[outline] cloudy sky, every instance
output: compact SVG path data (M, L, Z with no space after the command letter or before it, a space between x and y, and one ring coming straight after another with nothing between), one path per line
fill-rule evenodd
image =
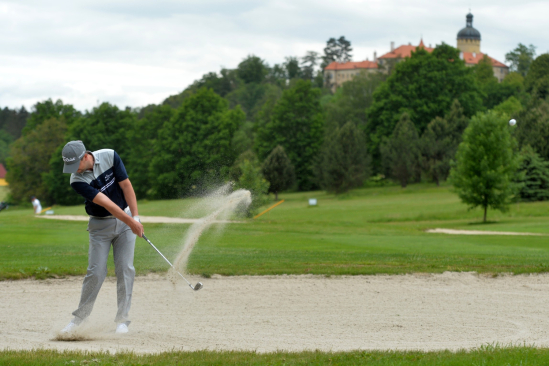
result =
M549 1L480 0L476 1L392 0L230 0L148 0L26 0L0 1L0 107L30 107L38 101L51 98L75 105L80 110L90 109L105 100L121 107L137 107L160 102L169 95L177 93L207 72L218 71L221 67L234 68L247 54L254 54L266 60L270 65L283 62L285 56L303 56L309 49L321 53L327 39L343 35L352 42L354 61L372 59L374 51L379 55L389 51L391 40L398 44L418 44L421 37L428 46L445 42L455 46L457 32L465 26L465 18L470 6L474 17L474 25L482 34L481 50L500 61L505 62L505 54L519 43L536 45L538 54L549 51L549 32L547 28Z

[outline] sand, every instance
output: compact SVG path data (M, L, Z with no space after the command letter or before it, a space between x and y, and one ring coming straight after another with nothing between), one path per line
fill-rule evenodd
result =
M252 203L251 192L247 190L240 189L229 194L223 194L230 185L226 185L219 190L219 193L211 197L210 202L215 200L217 208L212 212L195 223L187 230L182 247L173 264L173 267L169 275L171 282L175 284L179 280L174 268L185 272L188 259L194 247L203 233L213 224L217 222L218 218L222 218L230 217L239 207L246 208ZM218 226L218 233L224 229L224 225Z
M130 333L120 336L114 335L116 306L114 278L108 278L104 284L93 312L82 333L89 340L76 342L55 341L56 334L70 319L70 313L77 307L82 277L39 281L27 280L0 282L0 349L33 349L135 351L142 354L173 350L255 350L261 352L280 350L298 351L305 350L341 351L363 349L414 349L429 350L471 348L494 342L502 344L521 343L549 347L549 275L503 276L493 278L470 273L446 273L434 275L327 277L318 276L214 277L208 279L190 276L191 282L202 281L205 287L196 293L180 282L175 289L164 276L152 275L136 277L131 314Z
M492 231L470 230L449 229L438 228L426 230L427 233L441 233L455 235L501 235L522 236L546 236L546 234L535 233L521 232L512 232Z

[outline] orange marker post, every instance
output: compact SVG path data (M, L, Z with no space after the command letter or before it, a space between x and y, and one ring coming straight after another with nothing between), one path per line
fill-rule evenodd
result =
M284 202L284 200L282 200L278 202L264 211L259 214L253 217L255 218L252 219L255 219L266 213L272 209L276 207Z

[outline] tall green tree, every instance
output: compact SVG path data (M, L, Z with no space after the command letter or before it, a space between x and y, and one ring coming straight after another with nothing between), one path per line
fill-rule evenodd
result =
M256 112L253 117L255 130L257 131L263 128L271 121L274 109L278 102L282 96L283 91L281 88L274 86L270 86L266 91L262 99L258 104L258 108Z
M529 71L525 79L525 83L526 91L530 93L534 96L541 99L546 99L549 95L549 53L545 53L537 57L532 63Z
M238 65L237 72L238 77L246 83L260 83L264 82L267 75L269 71L268 66L263 60L258 57L254 55L250 55L246 58Z
M454 100L450 109L443 119L438 117L431 121L422 135L419 142L421 153L421 169L428 177L438 185L443 181L447 179L450 169L451 160L454 159L457 149L462 140L462 136L464 131L468 125L469 119L463 114L463 110L458 100Z
M369 160L367 153L364 134L353 122L349 122L340 128L338 126L325 140L319 158L316 169L318 178L322 188L329 192L342 193L361 186L370 173Z
M545 160L549 160L549 144L546 142L549 141L549 100L534 99L519 113L516 119L517 121L517 125L515 135L521 147L529 145Z
M494 76L493 71L492 62L488 55L484 55L482 59L473 67L474 72L477 79L481 84L489 83L494 81L497 82L497 78Z
M331 38L327 41L326 46L324 49L323 61L321 67L323 69L327 66L334 61L340 62L344 62L351 61L352 57L351 53L353 50L351 46L351 42L343 36L337 39Z
M245 159L239 165L239 167L241 174L235 185L235 189L245 189L250 191L252 197L252 201L247 209L246 214L249 218L258 213L258 209L269 201L267 195L269 187L269 182L262 176L261 168L257 162L258 161Z
M10 191L15 202L29 201L31 196L35 196L45 203L51 203L52 199L48 192L48 188L44 182L43 178L50 170L49 160L53 153L64 141L67 125L63 119L58 119L52 118L43 122L35 128L14 142L11 148L10 157L7 162L7 174L6 179L10 186Z
M233 182L238 182L242 174L241 166L243 162L247 160L253 163L254 166L259 166L260 164L257 155L253 150L250 149L245 151L238 155L233 164L230 168L229 173L229 179Z
M201 88L210 88L219 95L223 97L232 91L238 88L241 83L237 76L237 73L233 70L222 68L219 73L211 72L206 74L196 83L195 87L195 91Z
M361 72L352 79L344 83L336 92L329 102L325 104L324 108L326 112L326 126L329 134L334 127L341 127L350 121L363 130L367 120L366 110L372 105L374 92L385 79L385 75L380 73L371 73Z
M23 128L25 127L29 114L25 108L26 107L22 107L18 110L5 107L4 109L0 109L0 130L4 130L8 134L15 140L21 137Z
M448 45L443 44L436 47L431 54L421 48L414 52L411 57L397 64L394 71L382 85L374 92L372 105L367 112L368 119L365 130L368 141L369 151L372 156L375 170L379 172L381 163L379 148L382 138L391 135L403 112L407 112L414 123L419 133L423 132L429 122L438 116L444 116L455 99L459 101L463 109L464 114L469 117L482 108L481 93L473 71L460 60L458 50Z
M9 149L10 145L14 140L12 136L3 129L0 129L0 164L6 165L6 161L9 155Z
M254 83L248 83L241 86L237 89L226 95L226 98L229 102L230 107L233 108L238 105L242 108L249 120L253 120L255 114L261 104L261 102L270 88L276 88L278 87L266 84Z
M234 134L231 144L233 147L235 155L238 155L248 150L252 150L253 148L255 138L254 123L250 121L245 121Z
M286 70L288 79L293 79L301 76L301 69L299 63L299 61L297 57L286 57L284 65L285 65Z
M536 47L532 45L528 46L519 43L517 47L513 50L507 53L505 57L506 62L510 63L510 71L518 73L524 77L526 76L533 61L535 57L536 52L535 51Z
M474 72L482 93L483 104L486 109L491 109L502 102L511 95L513 94L514 90L508 87L507 83L500 83L493 73L492 60L485 54L483 58L478 64L473 67Z
M270 85L267 89L261 101L257 103L257 108L254 112L253 117L253 122L251 134L249 130L243 131L238 131L235 135L235 139L239 139L239 141L235 141L236 145L235 146L238 150L238 154L250 148L255 149L257 142L256 140L258 131L265 129L267 125L271 121L275 107L282 96L283 90L279 87L275 85ZM248 145L249 142L250 147L246 146L244 149L244 145ZM242 136L245 132L246 136Z
M303 79L313 81L315 74L315 69L318 63L320 56L318 52L312 51L307 51L306 55L301 58L301 67Z
M521 149L521 160L519 168L519 178L520 189L519 196L522 201L542 201L549 200L549 162L544 160L533 150L531 146L527 145Z
M149 158L158 154L157 150L161 145L158 141L158 135L165 123L171 120L175 113L175 109L165 105L160 105L144 114L143 118L135 122L133 126L127 130L127 138L131 143L128 155L125 161L126 168L138 199L146 198L150 187L150 182L154 181L155 177L150 171L151 159Z
M245 115L240 107L229 109L228 102L210 89L201 89L195 94L185 100L171 119L165 123L159 132L155 147L156 155L152 158L150 171L154 179L151 183L151 196L161 198L175 198L185 194L189 194L193 185L202 185L211 179L221 179L226 175L235 158L231 142L235 132L245 120Z
M419 169L420 156L418 132L408 113L403 113L393 132L389 138L384 137L380 150L384 169L386 175L399 181L399 182L404 189L410 181L416 176Z
M509 72L504 78L502 85L509 90L508 91L509 96L521 97L525 90L524 85L524 77L516 72Z
M450 173L450 179L459 198L472 209L479 206L484 210L483 222L486 222L488 208L496 209L502 211L506 210L517 188L513 181L520 161L518 154L515 154L516 141L511 135L506 117L491 111L484 114L475 115L464 133L463 140L458 149L456 156L456 162Z
M445 120L446 120L452 132L452 138L457 144L461 143L462 139L462 135L464 131L467 127L469 123L470 119L464 114L463 109L460 104L458 100L454 100L448 112L445 116Z
M450 169L450 161L454 156L457 145L453 138L451 129L447 121L441 117L437 117L428 124L426 129L421 137L419 144L421 152L421 163L422 169L426 172L430 179L439 186L441 181L444 181L448 176Z
M279 87L285 87L287 79L286 70L283 64L276 64L271 68L269 68L269 71L266 78L267 82L271 84L271 85L275 85Z
M47 120L54 118L59 119L63 119L68 127L80 116L80 112L75 109L72 105L63 103L60 99L54 102L50 99L41 102L39 102L34 105L32 111L28 117L26 125L23 130L23 134L26 134Z
M482 94L483 104L486 109L491 109L512 97L518 100L526 102L528 101L529 97L525 92L524 85L524 78L519 74L515 72L508 73L500 84L497 80L494 76L492 79L487 78L485 79L479 79L477 73L477 78ZM480 61L479 63L475 68L485 63Z
M262 171L265 178L269 183L269 192L275 193L275 200L278 201L278 193L287 189L291 188L295 181L295 172L294 167L285 152L283 146L278 145L266 158L262 165Z
M316 156L322 143L324 124L324 116L319 102L320 90L312 87L311 81L298 80L295 84L284 92L273 109L271 119L266 125L259 128L256 139L255 148L260 158L264 159L278 145L283 146L288 156L295 166L297 183L300 190L310 190L316 186L313 170L313 160Z

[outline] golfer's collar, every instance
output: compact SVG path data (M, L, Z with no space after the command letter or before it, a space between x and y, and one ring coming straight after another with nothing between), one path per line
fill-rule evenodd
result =
M94 165L98 165L100 164L99 160L95 154L95 152L90 152L92 155L94 159Z

